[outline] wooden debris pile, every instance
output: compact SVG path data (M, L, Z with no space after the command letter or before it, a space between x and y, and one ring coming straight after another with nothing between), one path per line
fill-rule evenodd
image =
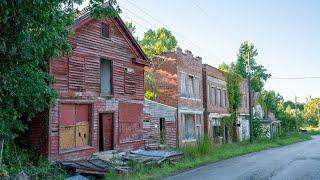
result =
M85 160L65 161L61 161L57 163L66 169L73 170L76 172L81 174L85 174L103 176L112 169L114 169L119 172L123 173L127 173L131 170L128 164L129 161L133 161L146 164L147 165L159 165L166 161L171 162L182 156L184 154L173 151L146 150L134 150L136 151L122 152L118 152L112 151L96 153L89 158Z
M142 163L144 163L148 165L153 164L157 164L159 165L165 161L169 161L170 162L180 157L181 157L182 153L180 153L173 151L168 151L150 150L134 150L136 151L131 151L124 156L123 155L123 159L128 160L126 161L131 160L136 161Z

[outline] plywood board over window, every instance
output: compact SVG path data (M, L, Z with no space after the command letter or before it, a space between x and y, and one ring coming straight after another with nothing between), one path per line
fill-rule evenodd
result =
M90 105L84 104L86 105L80 104L61 104L59 110L60 110L60 114L59 143L59 149L62 150L70 149L72 148L85 146L89 145L90 131L89 115L90 113Z
M125 143L129 142L142 141L143 139L143 128L141 115L142 115L143 108L143 104L132 103L120 102L119 105L119 139L120 143Z
M124 79L125 77L125 82L124 87L126 95L127 94L135 94L136 88L136 81L135 76L136 78L134 68L129 67L125 67L124 69L125 73L123 74L125 74Z

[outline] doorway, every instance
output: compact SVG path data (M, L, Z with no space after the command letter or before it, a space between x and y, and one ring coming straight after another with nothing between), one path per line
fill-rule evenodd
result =
M165 143L166 145L166 133L165 122L165 118L160 118L160 144L164 145Z
M112 150L113 148L114 131L113 130L113 114L111 113L104 113L99 115L99 151L105 151Z

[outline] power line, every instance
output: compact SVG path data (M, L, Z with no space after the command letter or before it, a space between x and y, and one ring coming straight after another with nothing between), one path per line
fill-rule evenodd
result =
M217 61L221 63L222 61L217 58L214 56L213 56L211 52L209 52L201 47L199 46L195 43L187 38L183 35L171 28L162 22L162 21L155 17L150 14L144 10L134 3L128 0L125 0L135 7L148 16L159 23L163 26L172 31L180 37L190 43L195 47L196 47L195 49L198 49L203 51L203 53L200 52L200 54L204 54L209 55L207 59L210 60L212 56L216 61ZM140 18L141 19L154 27L156 26L154 25L140 16L135 13L131 11L127 8L124 8L132 14ZM194 48L192 48L193 50L194 51Z
M126 8L122 6L122 8L126 10L134 16L135 16L143 20L143 21L157 29L158 29L158 27L151 23L135 13ZM146 30L150 29L148 28L140 23L139 23L136 21L134 21L130 18L129 17L122 14L122 16L123 16L137 24L144 28ZM183 45L189 49L193 49L192 47L186 44L182 41L178 42ZM202 54L202 53L196 50L193 51L200 54ZM206 58L209 59L211 58Z
M203 8L193 0L191 0L192 4L196 7L201 11L203 12L205 16L207 16L210 21L211 19L211 23L213 23L213 25L217 25L220 26L223 31L227 36L228 34L228 37L236 42L238 42L237 39L239 38L235 38L235 37L231 32L227 31L224 25L220 23L211 15Z
M297 80L302 79L300 80L305 79L320 79L320 76L307 76L303 77L271 77L270 79L286 80Z

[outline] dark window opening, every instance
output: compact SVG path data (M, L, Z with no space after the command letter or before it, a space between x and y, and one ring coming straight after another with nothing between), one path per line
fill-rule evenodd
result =
M160 118L160 144L166 144L166 135L165 122L165 118Z

